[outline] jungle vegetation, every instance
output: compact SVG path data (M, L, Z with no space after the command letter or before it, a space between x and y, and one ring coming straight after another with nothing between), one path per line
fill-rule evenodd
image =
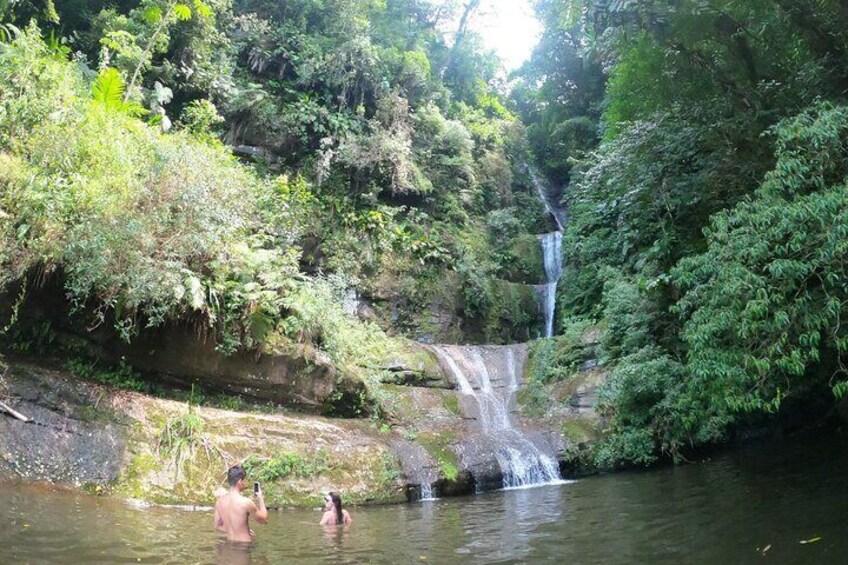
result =
M740 428L765 421L784 411L832 405L846 393L846 275L848 174L846 86L848 67L847 3L841 0L541 1L536 6L546 31L513 94L540 168L565 188L569 219L564 238L566 272L557 299L563 335L575 324L598 323L603 327L600 356L613 372L602 395L603 409L610 421L610 433L598 455L602 464L648 463L665 454L681 460L694 448L727 439Z
M552 230L527 172L532 163L562 191L568 217L563 243L566 269L559 286L557 342L565 349L588 325L601 328L600 359L612 371L600 401L610 426L597 458L605 466L685 458L692 449L725 440L739 428L824 397L831 407L848 389L845 371L848 228L848 3L842 0L539 0L534 5L545 30L530 60L505 81L497 60L462 23L463 2L422 0L6 0L0 8L0 286L20 303L35 284L55 278L87 325L109 324L125 339L172 320L188 321L214 335L221 351L262 350L288 343L311 343L342 363L362 354L361 343L384 348L389 333L424 340L502 343L539 337L537 313L524 285L541 282L536 234ZM371 322L351 322L340 307L352 289L372 305ZM553 355L548 372L553 380L569 375L556 359L574 361L571 355ZM3 332L14 331L15 308L1 319ZM443 30L460 22L451 39Z

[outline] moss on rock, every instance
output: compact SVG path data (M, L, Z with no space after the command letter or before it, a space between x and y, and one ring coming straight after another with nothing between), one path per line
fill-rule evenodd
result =
M450 481L455 481L459 473L459 466L456 454L451 448L457 441L457 437L455 433L451 432L423 432L418 434L416 441L423 446L428 453L438 462L441 474L444 478Z

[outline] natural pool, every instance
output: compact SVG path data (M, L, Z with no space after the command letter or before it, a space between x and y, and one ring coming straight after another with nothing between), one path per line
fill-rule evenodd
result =
M351 508L355 523L349 529L317 527L318 511L285 509L272 513L269 526L255 525L258 541L249 553L227 546L211 528L212 513L161 508L138 509L117 501L29 485L0 485L0 564L77 563L416 563L449 564L562 562L567 563L848 563L848 436L837 434L824 437L799 437L776 443L740 448L692 465L587 478L573 483L395 506Z

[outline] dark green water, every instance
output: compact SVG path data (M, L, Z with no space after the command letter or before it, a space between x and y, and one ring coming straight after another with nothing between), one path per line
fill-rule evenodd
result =
M635 473L624 473L584 479L575 483L389 507L351 508L355 522L349 529L317 527L318 511L284 510L272 513L269 526L255 526L258 541L249 553L226 546L211 528L212 513L162 509L137 509L115 501L24 485L0 485L0 564L51 563L409 563L456 564L495 563L697 563L712 564L751 563L848 563L848 438L838 435L821 439L799 438L765 446L746 447L697 464ZM821 540L806 545L798 542L817 537ZM772 545L764 556L756 549Z

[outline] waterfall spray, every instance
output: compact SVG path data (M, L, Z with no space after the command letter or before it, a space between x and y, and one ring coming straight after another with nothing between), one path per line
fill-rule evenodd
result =
M547 453L535 443L526 437L519 428L514 427L509 412L519 386L519 375L524 365L516 363L514 346L491 346L487 347L442 345L432 347L456 382L460 392L473 398L479 414L478 422L482 432L493 441L497 448L494 455L501 470L504 489L557 482L562 481L554 453Z

